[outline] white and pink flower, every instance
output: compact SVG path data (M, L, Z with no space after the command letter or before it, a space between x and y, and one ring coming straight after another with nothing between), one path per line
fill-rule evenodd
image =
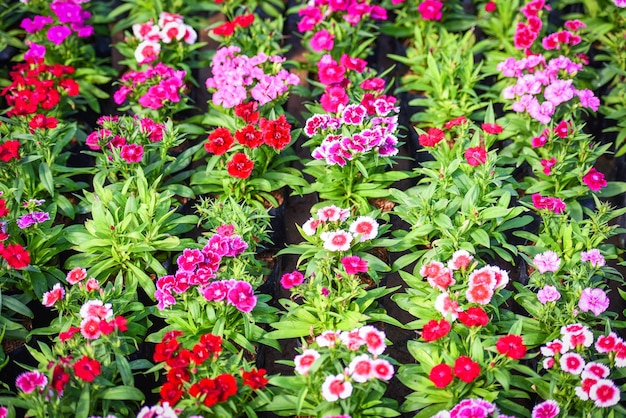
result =
M65 295L65 290L60 283L56 283L50 291L44 293L42 297L42 304L47 307L51 307L55 305L55 304L63 299Z
M336 375L331 375L327 376L322 386L322 395L324 399L328 402L334 402L340 399L345 399L349 397L352 393L353 388L351 383L347 381L343 374Z
M374 378L373 369L372 359L366 354L362 354L353 358L348 367L348 373L355 382L362 383Z
M294 360L295 366L295 372L301 375L308 375L309 370L316 360L320 357L320 353L313 349L305 349L302 354L295 356Z
M379 227L378 224L374 218L367 216L359 216L355 221L351 223L349 227L349 231L356 236L359 240L359 242L362 242L373 239L377 236Z
M386 347L385 338L386 338L385 333L370 325L367 325L360 328L358 332L360 338L364 341L367 346L368 352L376 356L381 354L385 351Z
M589 398L594 401L594 403L597 407L602 408L613 406L617 404L620 400L620 390L611 379L601 379L591 387L589 394Z
M101 320L104 320L112 318L113 314L112 308L110 303L104 303L100 300L91 300L84 303L80 310L80 314L81 318L94 317Z
M453 253L452 258L448 262L448 268L451 270L459 270L468 268L474 258L472 254L465 250L458 250Z
M85 279L87 275L87 273L86 269L78 267L76 267L68 272L66 277L66 281L70 284L73 285Z
M320 237L323 241L323 248L329 251L337 252L344 251L348 251L351 245L353 237L349 232L342 230L335 231L330 231L322 233Z
M379 358L372 361L373 371L374 377L381 380L388 381L393 377L394 373L394 369L390 362L381 358Z
M583 358L578 354L573 352L569 352L562 355L559 363L562 370L571 374L576 375L580 375L585 367L585 362Z

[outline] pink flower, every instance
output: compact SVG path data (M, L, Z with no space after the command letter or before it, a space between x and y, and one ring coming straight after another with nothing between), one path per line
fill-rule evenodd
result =
M552 302L557 300L561 298L561 294L555 287L550 285L545 285L542 289L538 291L537 297L540 302L545 305L548 302Z
M378 224L374 218L367 216L359 216L349 227L349 231L353 234L359 238L359 242L362 242L373 239L377 236L378 232Z
M57 302L62 300L65 295L65 290L60 283L56 283L50 291L44 293L42 297L42 304L47 307L52 307Z
M570 347L568 343L560 340L556 339L552 341L545 344L547 345L542 346L540 350L544 356L554 356L558 353L559 354L563 354L568 351Z
M70 284L73 285L81 281L86 278L87 274L87 273L86 269L78 267L77 267L68 272L68 273L66 277L66 281Z
M80 328L81 333L83 337L90 340L94 340L99 338L101 334L100 324L102 321L96 317L86 317L81 321Z
M569 80L556 80L546 87L544 91L544 95L545 99L552 103L555 107L562 103L566 102L570 100L574 97L574 89L572 86L573 80L571 79Z
M29 372L25 372L19 375L16 380L16 385L23 393L28 394L32 392L38 388L43 389L47 386L48 381L47 377L42 373L38 371L31 371Z
M340 208L334 205L330 205L319 209L317 212L317 216L319 221L326 222L330 222L345 221L349 215L349 210Z
M560 266L561 260L555 252L549 250L537 255L533 258L533 263L541 274L548 272L556 272Z
M537 148L542 147L547 143L547 139L545 135L541 135L537 137L533 137L531 140L531 145L533 148Z
M66 26L62 25L53 26L48 29L47 35L47 39L54 44L59 45L72 33L71 29Z
M346 105L349 101L349 97L344 88L339 86L331 86L327 87L324 93L320 99L320 103L324 111L329 113L333 113L337 112L340 106Z
M557 162L556 158L553 157L548 160L549 159L541 159L541 164L543 167L543 172L544 174L549 176L551 173L551 169Z
M256 305L257 301L257 296L254 295L254 291L250 283L243 281L238 281L229 289L227 297L228 302L236 307L239 311L248 313L251 312Z
M618 343L623 341L613 332L610 332L608 336L600 335L597 339L595 345L596 350L600 353L608 353L612 351Z
M383 353L386 347L385 340L385 333L381 331L370 325L366 325L359 329L359 337L364 341L367 346L367 350L373 355L377 356Z
M379 358L372 361L373 368L373 373L375 378L386 381L390 380L394 374L394 369L390 362L384 359Z
M113 313L110 302L105 304L99 300L89 300L83 304L80 310L80 314L81 318L95 317L101 320L105 320L111 318L113 315Z
M316 337L316 342L319 347L332 347L336 345L339 336L339 332L335 331L324 331L320 335Z
M342 343L350 350L355 351L357 350L366 343L361 336L358 329L350 331L344 331L340 332L339 337Z
M198 264L204 261L204 256L199 249L191 249L187 248L183 250L183 252L177 259L177 264L180 269L187 271L194 272Z
M366 354L362 354L352 359L352 360L348 366L348 373L352 379L356 382L363 383L373 378L373 374L372 359Z
M351 244L353 237L350 233L343 230L336 230L338 231L325 232L320 235L320 238L324 241L323 248L329 251L333 251L337 252L342 251L346 251L350 249Z
M318 52L325 51L329 51L333 49L334 43L334 35L330 34L326 29L322 29L315 33L311 39L310 42L311 49Z
M129 163L141 162L143 156L144 150L142 145L138 144L126 144L122 146L120 153L121 158L125 160L128 164Z
M580 377L583 379L590 377L596 379L602 379L607 377L610 373L609 367L603 364L591 361L587 363Z
M441 313L444 317L449 319L451 321L455 321L458 317L458 313L462 311L458 304L458 301L452 300L447 292L443 292L436 298L434 306L436 310Z
M535 406L532 411L531 418L553 418L557 417L560 412L559 406L557 402L553 400L547 400Z
M423 277L435 277L441 274L445 270L444 264L438 261L432 261L423 265L420 270L420 275Z
M159 56L161 49L160 43L149 40L145 40L140 43L137 47L134 52L134 56L139 65L150 63L156 60Z
M443 3L437 0L424 0L418 7L418 11L421 15L422 19L427 20L432 20L439 21L442 17L442 13Z
M99 283L96 279L92 277L87 280L85 284L85 288L87 292L92 292L90 291L98 290L100 287Z
M368 270L368 265L367 261L357 256L346 256L341 259L341 262L345 269L347 274L352 275L360 273L366 273Z
M205 287L200 291L207 301L220 301L224 300L227 296L231 286L231 282L227 281L220 280L211 282Z
M470 253L465 250L458 250L453 253L452 257L448 263L448 268L451 270L457 270L466 269L470 264L474 257Z
M352 393L353 388L351 383L345 380L345 377L342 373L337 375L331 375L327 376L322 386L322 395L324 399L328 402L334 402L340 399L345 399L349 397Z
M572 352L567 353L563 354L560 360L560 366L563 371L576 375L580 375L584 368L585 364L584 359L579 354Z
M281 285L286 289L290 289L303 283L304 281L304 275L296 270L292 272L283 274L280 280Z
M485 285L491 289L495 289L496 284L496 280L494 271L489 266L485 266L480 269L476 270L470 274L468 278L469 286L472 287L472 286Z
M294 360L295 366L295 372L302 375L306 375L311 367L314 363L320 356L320 355L316 350L312 349L305 349L302 354L295 356Z
M487 159L487 153L484 147L479 146L477 147L473 147L467 148L464 155L466 160L469 165L474 166L478 166L485 163Z
M427 280L429 284L432 288L437 289L442 291L446 291L448 287L456 283L455 279L453 278L452 271L446 268L444 268L441 273L435 276L428 276Z
M580 261L589 261L593 267L603 267L606 263L604 257L601 252L596 247L588 251L582 251L580 254Z
M582 177L583 183L587 185L589 189L596 192L603 188L607 186L607 182L605 179L604 174L598 171L593 167Z
M592 386L588 397L595 402L596 407L603 408L616 405L620 400L620 391L613 381L608 379L602 379Z
M592 311L595 316L598 316L602 313L608 309L610 302L604 290L597 288L585 288L582 292L581 296L579 300L578 305L579 309L584 312Z
M469 302L484 305L488 304L491 300L493 296L494 292L492 287L487 284L478 284L480 285L470 286L466 292L466 297Z
M46 53L46 47L33 42L32 42L27 46L29 46L29 50L24 54L24 59L27 60L31 59L36 60L43 59Z
M317 64L318 70L318 78L321 83L328 85L340 84L344 79L345 72L346 68L338 63L328 54L323 56Z

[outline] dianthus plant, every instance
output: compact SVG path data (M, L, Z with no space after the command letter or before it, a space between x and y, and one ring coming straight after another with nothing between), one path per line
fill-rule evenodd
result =
M137 168L141 167L148 182L152 183L160 176L164 175L171 176L184 169L191 160L191 156L199 146L188 150L176 156L171 155L171 150L182 143L184 138L169 120L164 123L159 123L148 117L130 116L101 116L97 122L99 127L87 135L86 144L90 149L87 153L96 157L96 170L94 174L106 176L110 182L124 181L134 174ZM174 183L177 195L189 197L193 195L190 189L186 189L183 185ZM170 180L166 179L161 187L170 186Z
M608 417L626 414L622 401L621 389L615 381L623 377L626 364L626 343L607 325L603 332L594 331L581 323L573 322L560 327L560 333L540 347L540 377L530 377L529 380L541 398L545 399L552 404L552 408L566 416L581 416ZM536 415L533 409L533 417L541 417L549 415Z
M343 331L326 330L313 337L302 346L293 361L278 361L294 367L294 376L277 376L270 378L270 384L279 387L278 394L266 408L282 416L304 415L317 417L340 416L365 416L392 417L400 415L395 401L384 397L387 382L394 376L394 367L389 359L383 354L386 348L385 333L374 327L368 325Z
M365 101L365 95L362 102L339 105L335 111L327 113L316 113L309 117L304 128L305 135L310 138L304 145L310 147L313 160L307 162L304 172L314 177L315 181L308 187L303 189L304 193L317 192L322 200L326 200L341 206L345 206L362 213L369 212L371 207L370 199L388 197L387 188L394 182L408 177L408 173L388 170L398 152L399 141L397 136L399 108L395 106L395 98L381 94L385 83L382 79L372 78L366 86L370 91L371 101Z
M122 76L119 82L120 86L113 96L115 103L120 106L121 110L131 110L136 115L150 117L158 122L163 122L167 117L185 109L187 99L185 95L186 87L184 80L186 75L186 70L178 70L160 62L155 65L151 65L140 71L129 71ZM127 101L127 105L121 106Z
M405 294L397 294L393 298L400 306L418 319L406 325L420 330L419 339L409 342L409 351L418 363L404 366L399 371L400 381L417 392L409 395L403 409L409 411L428 409L430 413L449 408L464 398L480 396L491 402L496 402L505 409L514 409L515 405L505 401L515 389L523 387L523 380L510 372L522 366L517 362L526 356L526 344L521 333L521 322L504 328L498 323L508 316L499 308L512 292L505 289L509 281L508 272L492 265L481 265L468 251L458 250L446 263L436 260L423 262L415 276L405 272L400 273L409 286Z
M125 292L121 280L103 285L93 278L88 278L86 268L75 268L68 273L64 280L70 287L58 283L49 291L44 294L42 300L43 305L57 310L60 314L52 323L48 331L53 333L54 339L52 346L39 342L37 347L28 347L30 353L38 363L37 367L18 375L16 382L19 400L15 400L14 405L27 409L34 416L101 415L114 414L128 416L144 398L144 394L134 386L133 370L142 369L141 360L129 361L127 356L135 352L138 340L145 334L147 327L147 312L141 303L131 301L132 296Z
M268 382L265 369L258 369L243 357L243 350L236 354L223 350L224 341L221 336L208 333L192 337L182 338L183 331L173 330L166 333L156 346L153 358L157 365L153 370L165 370L166 379L159 391L161 405L171 411L173 417L190 417L194 416L213 417L257 417L255 412L269 402L271 395L270 389L265 387ZM149 407L145 406L137 417L151 416L150 411L155 412L159 406Z
M236 233L233 225L221 225L200 248L186 248L177 259L178 270L173 274L158 278L154 295L157 301L158 315L169 325L149 338L153 341L161 337L165 332L175 329L184 331L185 338L194 338L203 333L210 332L232 341L247 350L255 352L254 344L260 341L270 343L264 337L264 331L256 324L255 315L259 315L264 322L272 320L274 310L267 305L270 296L255 294L255 289L262 284L263 277L255 271L251 273L248 268L253 257L247 250L249 245ZM226 349L237 351L230 342Z

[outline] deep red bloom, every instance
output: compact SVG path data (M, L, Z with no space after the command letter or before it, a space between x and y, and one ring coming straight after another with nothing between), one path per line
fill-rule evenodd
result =
M71 327L67 330L69 331L61 332L59 334L59 338L61 342L64 342L71 338L76 333L80 331L80 327Z
M152 359L156 362L162 362L167 361L174 356L181 344L175 339L164 339L162 342L157 344L155 348L155 352Z
M490 13L495 11L497 7L496 3L493 1L489 1L485 4L485 8L484 8L486 12Z
M61 394L64 390L65 386L70 380L70 376L65 370L62 366L57 364L54 368L52 377L51 386L57 393Z
M498 125L500 124L482 123L481 127L486 133L491 134L498 134L502 132L503 130L502 126Z
M0 161L7 162L14 158L19 160L19 152L18 152L20 144L18 140L9 140L4 143L0 145Z
M6 260L9 267L16 269L21 269L27 267L30 263L30 255L26 249L19 244L14 243L7 246L1 249L0 255Z
M456 126L459 126L467 122L467 118L464 116L460 116L450 120L444 125L445 129L450 129Z
M567 137L569 133L569 129L571 124L565 121L561 121L554 129L555 134L559 137L561 138L565 138Z
M485 163L487 159L487 153L484 147L471 147L465 150L465 157L468 164L472 166L478 166Z
M198 398L204 398L203 402L205 406L210 407L214 405L219 402L220 394L221 394L220 389L217 384L216 380L208 378L204 378L198 382L194 384L189 388L189 392L190 396Z
M489 323L489 319L485 311L480 307L471 307L464 311L458 313L458 319L464 324L469 327L476 326L485 326Z
M519 22L514 35L514 42L515 48L522 50L529 48L533 43L537 37L537 34L527 23Z
M433 319L424 325L422 333L422 338L426 341L434 341L444 337L451 329L451 324L447 320L443 319L438 321Z
M222 340L221 336L210 334L205 334L200 337L200 343L204 345L209 352L214 353L220 353L222 349Z
M454 380L454 377L452 367L444 363L436 365L432 368L429 374L429 378L437 388L444 388Z
M257 130L252 124L248 124L243 128L235 132L235 136L236 140L241 144L250 148L256 148L263 144L264 140L261 131Z
M182 349L175 355L166 360L166 364L170 367L174 368L179 367L185 367L189 365L193 356L193 354L190 350L186 349Z
M216 35L221 36L230 36L234 33L235 25L231 22L225 22L213 29L213 33Z
M36 129L52 129L58 125L58 120L54 117L47 117L42 114L36 114L29 122L29 126L32 132Z
M98 322L98 324L100 332L104 335L108 335L112 333L115 329L115 327L113 321L109 322L104 320L102 320Z
M193 355L192 356L192 361L197 365L203 364L207 359L209 359L212 353L207 349L205 345L198 343L193 346L192 351Z
M161 402L163 403L168 402L170 406L174 406L181 398L183 393L179 385L175 383L169 382L165 382L161 388L159 394L160 392Z
M7 214L8 216L9 211L6 205L6 200L0 198L0 218L5 217Z
M168 382L182 386L182 382L189 382L190 378L190 371L186 368L171 368L167 373L166 377Z
M245 153L236 153L232 158L227 164L227 170L229 175L242 179L247 179L250 175L254 167L254 162L247 157Z
M101 365L99 361L94 359L90 359L88 356L84 355L83 357L74 363L73 367L75 375L79 378L87 382L92 382L101 372Z
M206 151L212 153L216 155L221 155L228 151L233 144L234 140L229 130L225 128L221 127L217 128L208 136L207 141L204 145Z
M241 28L246 28L252 24L254 22L255 16L254 14L250 13L251 14L246 14L237 16L234 18L233 23L236 26L243 27Z
M520 359L524 357L526 353L526 347L523 343L522 336L510 334L499 338L496 344L496 348L499 353L503 354L512 359Z
M260 114L257 110L258 103L254 101L250 101L252 102L243 103L235 106L234 111L236 116L240 117L247 123L254 123L258 122Z
M246 371L242 372L243 382L244 385L249 386L253 390L263 389L269 381L265 377L266 369L253 369L247 373Z
M467 356L461 356L456 359L454 366L454 374L460 379L466 383L470 383L476 379L480 373L480 365Z
M273 120L261 119L259 126L261 126L264 142L268 145L277 150L281 150L287 146L291 141L291 126L287 121L284 114L278 118Z
M444 139L445 135L441 129L435 128L430 128L427 133L428 134L423 134L419 135L418 140L420 145L424 147L432 147L434 146Z
M114 320L116 328L121 332L124 332L128 330L127 324L127 320L125 317L121 316L116 316Z
M220 389L219 402L224 402L230 397L237 393L237 384L236 380L234 376L230 374L225 373L218 376L215 380L216 386Z

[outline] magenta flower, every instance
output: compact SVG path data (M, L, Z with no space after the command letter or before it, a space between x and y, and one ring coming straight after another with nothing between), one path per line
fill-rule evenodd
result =
M257 301L257 296L254 295L254 291L250 283L243 281L238 281L229 289L227 297L228 302L236 307L239 311L248 313L251 312L256 305Z
M311 39L310 42L311 49L318 52L325 51L329 51L333 49L334 45L334 35L330 34L326 29L322 29L315 33Z
M340 106L346 105L349 101L349 97L346 91L343 87L337 86L330 86L332 87L327 87L325 91L320 100L321 105L324 111L331 113L337 112Z
M556 301L561 298L560 292L554 286L548 285L539 290L537 296L539 301L544 305L548 302Z
M555 252L549 250L537 255L533 258L533 263L536 267L539 272L543 274L547 272L556 272L560 266L561 260Z
M362 272L368 272L368 265L367 261L357 256L348 256L342 258L341 262L345 269L347 274L352 275Z
M557 402L553 400L547 400L537 405L533 408L531 418L553 418L557 417L560 412L559 406Z
M127 144L122 146L120 153L121 158L125 160L128 163L140 162L142 159L144 151L143 146L139 144Z
M610 302L607 296L605 291L599 288L587 288L583 290L580 298L578 304L579 309L584 312L592 311L595 316L598 316L602 313L608 309Z
M582 178L583 183L589 187L589 189L596 192L603 188L607 186L607 182L605 179L604 174L598 171L592 167Z
M29 44L29 49L24 55L24 59L26 60L31 59L36 60L43 59L46 53L46 47L33 42Z
M304 275L296 270L292 272L283 274L280 281L281 285L286 289L290 289L303 283L304 281Z
M59 25L57 26L53 26L48 29L47 35L47 39L54 44L59 45L71 34L71 29L63 25Z
M439 21L442 17L442 13L443 3L437 0L424 0L418 7L418 11L421 15L423 20L432 20Z
M28 372L25 372L19 375L16 380L16 387L26 394L33 392L36 388L44 389L48 382L47 377L42 373L38 371L32 371Z

